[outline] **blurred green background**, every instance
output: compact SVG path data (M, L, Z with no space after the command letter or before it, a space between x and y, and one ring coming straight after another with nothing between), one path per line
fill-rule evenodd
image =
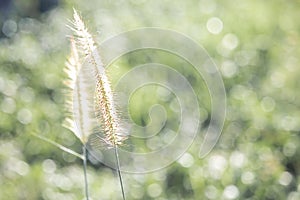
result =
M79 10L98 43L121 32L143 27L158 27L170 29L186 34L204 47L212 57L222 73L227 95L227 115L222 135L213 151L203 159L198 158L197 146L192 146L184 156L170 166L154 173L144 174L123 174L127 199L241 199L296 200L300 199L300 141L299 137L300 125L300 66L299 56L300 52L300 2L296 0L275 0L271 1L249 0L245 1L227 0L223 1L199 0L182 1L158 0L147 1L143 0L120 1L102 0L80 1L52 0L0 0L0 7L0 200L27 199L63 200L84 199L83 184L83 172L80 160L33 136L29 133L40 134L77 152L81 152L81 144L71 132L62 126L64 115L64 97L62 91L64 77L63 68L69 52L69 42L67 36L72 33L66 26L72 18L73 7ZM114 171L100 164L90 162L88 168L90 193L93 199L121 199L118 180ZM137 97L129 109L134 109L136 123L147 123L147 110L139 106L142 100ZM210 115L210 99L204 96L199 106L205 114L202 120L204 129ZM116 64L128 69L137 61L123 59ZM160 58L167 63L174 63L172 56L160 54ZM193 83L194 88L202 88L204 83ZM143 59L142 55L136 54L137 59ZM110 77L114 81L114 69Z

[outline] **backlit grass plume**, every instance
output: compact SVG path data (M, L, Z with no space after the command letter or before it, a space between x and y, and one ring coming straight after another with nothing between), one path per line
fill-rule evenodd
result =
M115 108L112 91L107 75L99 53L97 49L94 41L90 33L89 33L77 11L74 9L73 19L71 29L75 33L70 37L71 49L70 56L68 57L64 71L66 72L67 78L64 82L66 86L66 108L68 115L66 118L64 125L75 134L83 144L83 153L82 155L64 146L38 134L31 133L35 136L43 140L56 146L66 152L78 157L83 160L86 199L89 200L87 176L87 145L89 141L89 137L101 126L103 129L103 137L97 133L96 138L100 140L100 144L102 144L104 140L106 148L114 148L116 161L117 170L120 182L123 200L125 200L125 196L120 168L118 152L118 146L121 145L126 138L122 133L119 124L120 122ZM96 93L94 98L94 92Z
M69 90L67 94L68 100L67 98L66 105L67 111L72 115L66 119L66 127L70 129L81 141L84 145L87 143L89 135L92 134L93 129L95 124L94 123L94 119L92 115L93 111L93 102L89 98L90 94L89 93L89 84L87 79L80 74L81 70L81 63L79 57L77 46L75 40L71 37L71 53L66 65L65 71L68 77L68 79L64 82Z
M96 102L97 110L99 110L101 116L100 119L103 125L106 137L104 139L106 143L113 147L120 145L121 145L126 138L121 132L119 125L120 124L118 116L115 109L114 104L113 97L109 82L106 75L102 74L97 76L96 95L95 104Z
M92 71L93 71L96 82L96 91L95 106L96 110L99 114L100 122L104 128L105 136L104 141L108 144L114 147L120 145L126 138L121 132L119 125L119 121L117 113L115 107L111 87L107 75L106 75L104 66L101 60L100 55L95 45L95 43L91 35L88 31L83 22L81 18L76 10L74 10L74 18L72 30L73 30L75 34L76 44L81 51L84 55L85 63L85 67Z
M99 119L100 126L103 127L104 137L99 139L103 140L109 146L115 148L116 164L121 186L123 199L125 199L122 177L121 177L119 160L117 148L125 139L120 130L119 119L115 107L111 87L98 51L91 35L88 31L83 21L76 10L74 8L73 25L71 28L74 32L73 39L71 40L72 48L71 56L67 65L67 73L69 77L69 85L72 90L73 88L73 101L69 101L73 104L75 122L78 127L77 130L74 126L74 120L69 127L82 142L84 145L84 151L86 154L86 145L89 136L93 133L95 116ZM89 96L90 88L89 86L94 84L96 90L96 94L93 101L95 110L91 110L90 100ZM87 184L86 186L86 192L87 190ZM84 166L86 167L86 162Z
M101 122L105 132L105 142L112 146L120 145L125 138L119 131L119 122L117 114L115 108L111 87L106 74L104 66L101 60L101 58L94 41L91 35L85 26L83 21L76 10L74 8L74 15L73 26L71 28L74 32L75 43L80 51L84 56L83 60L86 66L83 66L90 70L94 73L94 77L96 81L96 90L95 107L99 113Z
M70 56L66 64L65 71L68 77L65 83L69 91L67 95L66 107L68 111L72 115L66 119L66 127L70 129L80 140L83 144L83 156L84 172L85 188L86 196L87 200L89 199L88 188L87 176L86 172L87 156L86 146L88 139L89 135L91 135L93 131L94 125L94 120L91 114L93 110L92 102L89 99L88 89L88 85L87 81L80 74L82 65L79 56L75 40L71 36L71 51Z

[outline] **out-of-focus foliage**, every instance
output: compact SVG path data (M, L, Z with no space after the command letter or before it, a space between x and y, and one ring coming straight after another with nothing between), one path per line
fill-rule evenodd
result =
M83 199L83 174L80 160L34 137L31 133L40 134L81 153L81 147L75 136L62 126L64 114L63 107L63 67L70 48L67 36L71 32L66 26L71 18L73 6L80 10L98 42L124 31L148 26L166 28L181 32L189 36L204 47L217 64L222 74L227 93L227 117L222 135L217 145L211 153L203 159L198 158L198 144L194 144L182 158L167 168L150 174L124 174L125 191L128 199L256 199L296 200L300 198L300 141L299 137L300 125L300 78L300 47L300 2L291 0L262 1L258 0L236 1L229 0L225 1L208 0L192 1L154 1L136 0L126 1L94 0L89 1L27 0L17 1L6 0L0 2L0 172L0 199L37 199L56 200ZM120 199L121 195L115 173L98 163L94 164L90 163L88 173L91 196L95 199ZM136 122L142 124L143 115L147 116L147 108L139 106L144 99L136 95L135 102L130 109L134 110ZM203 118L203 128L210 115L210 100L199 95ZM116 62L129 69L132 63L142 63L142 60ZM172 56L162 58L166 63L175 64ZM194 83L195 88L202 88L204 83ZM115 73L114 67L111 71L112 81Z

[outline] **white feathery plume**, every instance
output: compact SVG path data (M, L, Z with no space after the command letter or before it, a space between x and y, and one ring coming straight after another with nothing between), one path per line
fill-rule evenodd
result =
M89 95L85 95L85 91L90 92L89 88L86 90L81 86L85 86L85 79L81 80L80 76L83 75L83 77L89 76L89 83L96 85L96 96L94 100L97 116L100 120L100 123L104 129L104 138L100 138L110 146L114 148L115 152L117 169L119 177L123 200L125 200L125 196L120 168L118 152L117 148L126 138L121 134L119 122L114 103L112 91L102 62L94 41L92 37L86 28L81 18L75 9L73 17L74 18L72 30L75 32L75 37L76 41L75 45L84 55L84 62L80 62L85 65L81 68L83 68L77 76L76 86L74 88L74 93L79 95L74 95L74 110L78 111L75 115L76 122L79 122L79 132L74 132L81 140L85 144L83 148L84 154L84 167L85 177L86 195L88 199L88 188L86 172L86 159L87 155L86 148L86 144L88 140L88 136L92 133L89 129L91 128L89 122L93 124L91 119L88 117L92 114L89 110ZM83 97L86 101L84 103ZM87 107L83 106L87 105Z
M116 111L114 103L113 96L110 83L106 74L104 66L101 60L101 58L94 41L90 33L89 33L77 11L74 9L74 16L73 26L72 30L74 30L76 38L76 43L81 51L85 56L86 62L84 67L91 70L94 74L94 78L96 86L96 93L95 104L97 114L99 114L100 123L104 129L105 137L103 139L106 143L112 147L120 145L126 138L121 132L119 118Z
M87 143L89 135L91 135L93 131L95 119L92 117L93 109L93 103L90 99L89 88L89 84L86 77L84 77L85 73L81 68L81 63L79 59L79 56L76 43L72 37L71 39L71 54L66 64L65 71L68 77L68 79L65 83L69 90L68 98L67 103L67 108L71 116L66 119L66 127L70 129L81 141L84 145Z
M94 69L96 74L100 74L105 73L105 69L101 60L100 55L98 51L94 41L91 35L88 31L83 21L77 11L74 8L74 12L73 17L74 18L73 25L75 27L71 27L75 34L78 45L81 49L85 55L88 62L96 69Z

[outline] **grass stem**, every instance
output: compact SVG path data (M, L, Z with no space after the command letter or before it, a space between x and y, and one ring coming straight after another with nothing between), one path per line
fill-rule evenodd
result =
M83 145L83 158L84 156L83 163L84 175L85 189L86 199L89 200L88 184L87 177L87 152L86 145Z
M118 148L115 144L114 150L115 148L115 153L117 166L117 170L119 178L121 188L123 200L126 200L125 195L123 184L123 181L120 169L120 164L118 151L117 148Z

